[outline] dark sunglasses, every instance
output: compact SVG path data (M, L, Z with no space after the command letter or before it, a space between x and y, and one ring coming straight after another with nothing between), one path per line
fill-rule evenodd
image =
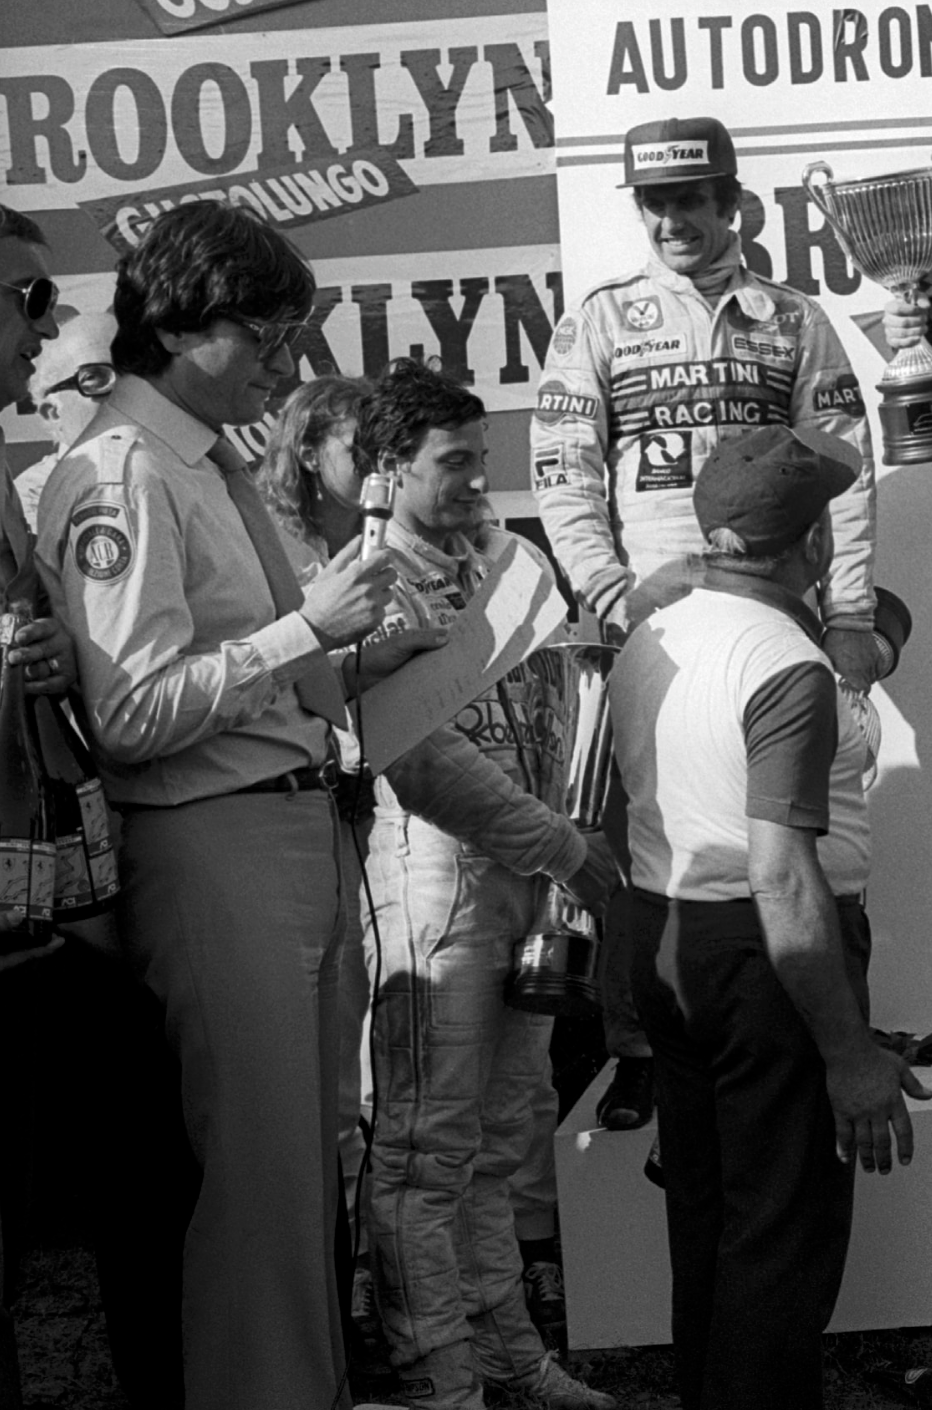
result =
M106 396L114 389L118 374L110 363L89 363L79 366L73 375L47 388L44 395L69 390L76 390L83 396L91 398Z
M251 320L236 314L225 314L228 319L249 331L259 342L260 360L266 360L272 356L285 344L291 352L307 330L308 322L282 321L261 321Z
M8 288L19 294L23 302L23 310L27 319L32 322L37 322L53 311L57 303L60 291L53 281L47 277L42 276L33 280L25 287L0 281L0 287Z

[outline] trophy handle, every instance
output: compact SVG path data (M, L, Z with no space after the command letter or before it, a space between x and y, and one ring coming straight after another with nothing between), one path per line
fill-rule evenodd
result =
M802 176L802 183L808 196L826 218L837 233L838 225L823 197L820 189L814 182L813 178L816 173L822 173L827 181L831 181L833 177L833 169L824 160L807 165Z

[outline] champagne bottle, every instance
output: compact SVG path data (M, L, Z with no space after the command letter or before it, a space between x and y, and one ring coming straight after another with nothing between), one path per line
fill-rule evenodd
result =
M113 905L118 889L117 868L106 805L101 784L84 741L68 719L60 701L50 696L37 696L34 703L42 760L53 791L55 814L56 869L53 917L59 922L80 920L99 915Z
M17 602L0 616L0 913L19 921L15 928L0 931L0 953L42 946L52 939L52 914L55 870L54 807L50 788L42 766L31 697L25 695L24 666L10 664L9 655L17 631L30 620L29 611Z

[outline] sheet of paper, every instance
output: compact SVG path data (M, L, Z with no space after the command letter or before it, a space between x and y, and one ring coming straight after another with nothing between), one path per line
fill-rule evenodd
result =
M378 774L402 754L422 740L553 636L565 616L565 603L547 571L518 539L511 539L465 610L449 628L450 638L445 647L420 654L361 697L365 754L373 773Z

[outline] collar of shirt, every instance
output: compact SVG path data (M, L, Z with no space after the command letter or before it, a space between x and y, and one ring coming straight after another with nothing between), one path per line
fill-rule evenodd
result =
M217 432L165 397L143 378L128 374L119 378L106 404L108 408L119 416L129 417L161 440L187 465L191 466L206 457L207 452L218 439Z
M395 518L389 521L386 539L389 545L412 553L418 558L427 560L455 577L465 569L471 568L480 560L477 552L463 535L455 532L451 537L452 554L446 552L403 527Z
M787 615L801 627L817 646L821 643L822 625L803 600L779 584L767 579L732 571L722 567L707 566L701 585L704 589L752 599L766 604Z
M757 281L755 277L740 260L735 265L727 292L735 298L744 313L755 321L765 321L773 317L776 311L776 305L773 299ZM651 254L646 273L654 282L674 292L700 294L695 284L688 276L672 270L656 255ZM734 239L738 238L733 231Z

